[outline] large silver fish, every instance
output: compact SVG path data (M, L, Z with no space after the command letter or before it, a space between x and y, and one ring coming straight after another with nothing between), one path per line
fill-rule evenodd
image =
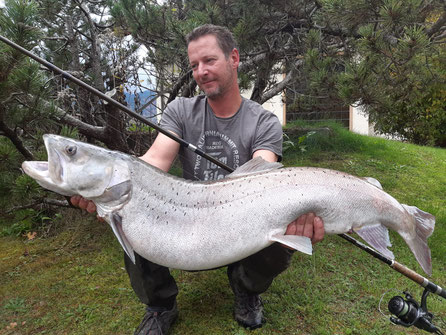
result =
M193 182L171 176L135 157L55 135L43 135L48 154L48 162L24 162L22 166L25 172L45 188L67 196L78 194L96 203L99 214L109 223L126 253L134 260L134 251L151 261L168 267L187 270L197 270L214 268L235 262L257 252L276 241L311 255L311 241L305 237L284 235L287 225L302 214L312 211L323 219L326 232L330 234L344 233L353 230L372 246L386 256L393 258L393 253L386 248L391 245L387 228L397 231L408 245L425 272L430 275L432 270L430 252L426 239L433 233L435 219L432 215L412 206L403 205L382 190L377 180L357 178L342 172L325 169L302 167L282 168L280 163L268 163L259 158L249 161L225 179L211 182Z

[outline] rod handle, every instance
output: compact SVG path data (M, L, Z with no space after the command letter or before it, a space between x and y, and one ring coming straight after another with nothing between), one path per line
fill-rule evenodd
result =
M421 286L427 289L431 292L440 296L446 299L446 290L439 286L440 285L435 284L419 274L394 260L390 266L395 270L417 283Z

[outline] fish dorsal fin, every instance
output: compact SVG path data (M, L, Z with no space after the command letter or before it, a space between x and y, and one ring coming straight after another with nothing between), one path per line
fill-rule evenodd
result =
M276 169L283 167L282 163L274 162L269 162L263 159L263 158L259 156L250 160L238 168L233 172L226 177L231 178L258 172L264 172Z
M372 177L363 177L362 179L371 184L382 190L383 188L380 182L376 179Z

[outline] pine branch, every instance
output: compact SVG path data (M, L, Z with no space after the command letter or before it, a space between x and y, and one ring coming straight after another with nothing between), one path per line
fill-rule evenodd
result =
M278 83L272 88L266 92L261 95L259 104L262 104L278 94L285 89L288 84L293 80L295 79L295 75L296 71L297 68L302 66L303 65L303 61L304 60L300 59L295 64L282 81Z
M189 82L192 78L192 70L189 70L181 77L179 79L175 84L172 89L169 96L167 103L168 103L174 100L177 96L180 91L184 85L189 83Z
M429 37L431 37L436 33L442 29L445 24L446 26L446 11L444 11L442 15L426 32Z
M101 140L106 139L106 127L96 126L91 125L80 120L70 115L65 111L59 107L56 106L45 100L41 99L40 101L47 109L56 111L53 116L55 120L69 126L79 129L79 132L85 135ZM35 98L29 93L26 98L30 101L34 101ZM21 101L22 104L26 105L26 102Z
M4 122L5 110L5 105L1 104L3 105L0 105L0 133L11 141L19 152L28 160L34 160L34 156L33 155L25 146L19 137L13 129L9 128L7 124Z
M48 198L43 198L25 205L17 206L11 208L6 211L6 214L10 214L16 211L29 208L32 208L40 204L50 205L53 206L70 208L72 207L67 200L60 200Z

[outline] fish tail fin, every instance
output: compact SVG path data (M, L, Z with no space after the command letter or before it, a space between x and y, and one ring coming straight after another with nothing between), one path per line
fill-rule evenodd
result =
M432 235L435 225L435 217L429 213L423 211L414 206L402 205L409 214L414 218L415 222L415 237L411 239L405 239L406 242L415 256L418 262L426 274L430 275L432 274L431 253L427 241L428 237Z

